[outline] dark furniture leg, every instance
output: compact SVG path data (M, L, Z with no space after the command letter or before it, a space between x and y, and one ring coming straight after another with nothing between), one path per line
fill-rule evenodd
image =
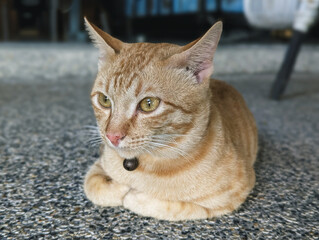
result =
M279 100L285 89L287 85L295 63L297 57L302 43L305 37L306 33L301 32L295 30L292 37L285 55L284 60L282 64L274 82L272 86L270 94L270 98L277 100Z
M5 0L4 1L0 1L0 8L2 17L1 22L2 20L3 37L4 42L9 40L9 29L8 12L8 2Z
M56 42L57 40L57 15L58 1L54 0L51 0L50 3L50 37L52 42Z

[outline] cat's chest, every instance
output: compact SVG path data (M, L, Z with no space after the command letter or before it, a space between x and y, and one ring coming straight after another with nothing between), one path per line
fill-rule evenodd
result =
M196 182L194 176L190 179L188 174L181 174L166 176L160 176L153 173L148 173L137 168L136 170L132 171L127 171L123 166L123 160L118 157L110 152L104 152L101 159L103 168L110 177L119 183L127 185L134 189L150 194L159 198L173 200L189 200L189 192L197 192L201 188L207 186L207 184L203 184L203 182Z

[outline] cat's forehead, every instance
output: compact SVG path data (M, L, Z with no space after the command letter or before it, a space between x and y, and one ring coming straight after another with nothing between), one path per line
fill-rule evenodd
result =
M146 90L150 87L152 80L153 69L157 67L153 65L177 52L180 47L172 44L135 43L136 44L129 44L129 46L122 50L121 53L114 57L111 63L106 66L99 74L96 84L107 93L117 93L131 91L137 96L141 90ZM145 79L147 75L149 79Z
M174 53L180 49L180 46L174 44L166 43L148 43L144 42L142 43L136 43L128 44L122 49L120 54L118 56L124 55L124 56L128 54L133 57L140 57L144 56L145 58L154 59L152 58L158 59L167 57Z
M113 66L114 70L123 74L129 73L133 70L136 71L140 71L154 62L157 62L167 58L176 52L180 47L176 45L165 43L158 44L150 43L135 43L133 44L127 44L125 48L121 50L120 54L116 55L114 59Z

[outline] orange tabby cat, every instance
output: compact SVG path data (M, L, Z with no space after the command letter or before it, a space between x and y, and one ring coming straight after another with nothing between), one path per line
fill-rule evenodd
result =
M229 213L239 207L245 200L255 183L255 175L253 167L257 151L257 131L254 119L240 94L233 88L224 82L210 79L213 69L213 58L222 30L222 23L218 22L202 37L185 46L163 43L159 44L145 43L128 44L112 37L85 19L88 31L100 52L98 67L99 71L93 87L91 97L100 136L104 143L101 152L101 156L90 169L86 176L84 187L86 195L94 204L102 206L122 206L141 215L170 220L197 219L209 218Z

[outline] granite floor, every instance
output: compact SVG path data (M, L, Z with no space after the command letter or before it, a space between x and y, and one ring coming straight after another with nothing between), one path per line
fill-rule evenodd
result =
M260 149L255 167L257 178L256 186L244 204L236 212L216 219L192 221L171 222L142 217L120 207L104 208L94 206L85 197L82 186L84 176L88 168L98 157L98 149L88 145L87 139L82 133L84 126L94 124L95 122L89 99L89 92L94 77L95 55L86 47L70 51L47 46L52 55L45 53L45 44L41 48L44 53L37 55L37 49L28 52L24 46L10 49L0 46L0 60L6 57L7 69L4 62L0 63L0 239L319 239L319 73L299 66L281 102L269 100L268 93L275 71L219 71L217 76L233 85L242 93L254 115L259 129ZM61 58L57 67L53 66L57 61L53 54ZM14 61L20 54L27 59ZM223 48L220 57L221 61L230 61L223 58ZM269 51L269 47L264 47L265 52ZM254 57L253 49L249 56ZM74 62L79 55L79 62Z

